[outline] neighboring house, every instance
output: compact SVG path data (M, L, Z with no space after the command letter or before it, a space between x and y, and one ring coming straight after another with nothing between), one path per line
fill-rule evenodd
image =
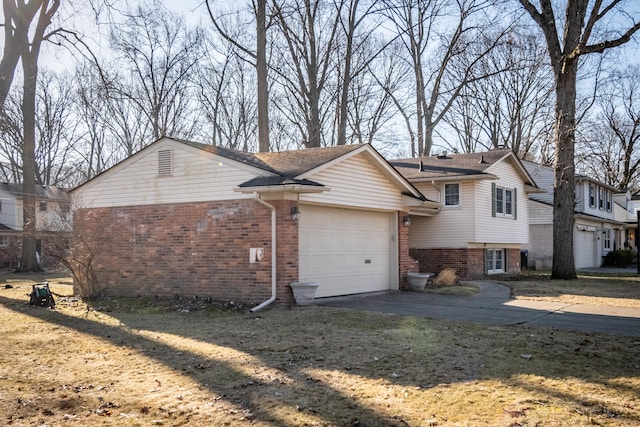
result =
M421 271L437 273L445 268L454 268L459 276L468 278L494 274L518 274L521 269L521 250L529 239L527 197L529 193L540 191L531 177L511 150L500 149L481 153L442 155L427 157L393 160L392 165L427 198L442 203L441 213L432 217L414 217L412 211L409 239L410 254L419 261Z
M407 271L417 271L417 263L408 256L408 228L402 224L410 209L427 216L438 214L440 204L427 200L369 144L254 154L164 137L72 191L75 233L95 240L94 272L105 294L126 296L145 295L172 296L176 295L255 302L292 301L290 282L318 282L317 297L351 294L400 288Z
M17 266L21 257L23 221L23 186L19 183L0 183L0 265L13 267ZM63 189L53 186L36 185L36 229L41 235L36 237L38 241L38 256L47 257L46 251L42 249L43 240L47 239L51 232L69 230L69 219L70 209L68 193ZM55 260L47 259L47 264Z
M638 226L638 212L640 212L640 195L636 194L632 195L628 189L626 192L621 192L614 195L614 217L616 220L625 224L626 228L623 242L619 247L633 249L637 248L638 242L636 241Z
M598 267L602 265L603 258L610 251L624 247L626 225L615 217L616 208L613 197L617 192L616 188L585 176L576 176L574 225L572 238L574 243L574 259L576 268ZM530 194L529 215L531 240L527 246L529 266L538 269L550 269L552 265L553 251L553 222L554 172L553 168L526 161L521 162L541 188L545 189L546 193Z

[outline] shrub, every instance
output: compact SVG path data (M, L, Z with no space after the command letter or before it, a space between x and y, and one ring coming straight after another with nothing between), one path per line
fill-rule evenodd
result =
M457 284L458 278L456 273L456 269L448 268L441 271L438 275L434 282L437 287L441 287L450 286Z
M634 262L634 252L631 250L625 249L627 250L620 250L610 251L605 257L603 262L603 266L610 267L625 267Z

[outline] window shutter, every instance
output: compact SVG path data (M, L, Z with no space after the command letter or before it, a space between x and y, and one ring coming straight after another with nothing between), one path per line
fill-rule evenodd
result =
M172 170L172 149L163 149L158 151L158 176L171 176L173 171Z
M492 204L492 217L496 217L496 184L494 183L492 183L492 198L491 196Z
M512 202L513 206L513 217L515 221L517 218L517 188L514 188L513 191L513 198Z

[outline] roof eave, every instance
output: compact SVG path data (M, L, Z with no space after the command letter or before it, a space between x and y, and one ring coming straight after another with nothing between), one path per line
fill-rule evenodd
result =
M233 191L247 194L254 193L272 193L285 192L302 193L319 193L331 190L330 188L325 186L295 184L294 184L284 184L280 185L268 185L262 186L240 187L235 187Z
M413 182L429 182L433 181L437 182L450 181L477 180L496 180L500 179L495 175L491 174L474 174L472 175L460 175L442 176L428 177L412 178L408 178L408 181Z

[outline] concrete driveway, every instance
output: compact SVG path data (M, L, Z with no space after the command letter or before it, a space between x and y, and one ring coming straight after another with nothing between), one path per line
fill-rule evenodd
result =
M510 299L510 287L489 282L475 282L479 287L479 293L474 296L456 296L404 291L393 291L340 297L324 298L315 301L317 305L347 308L437 319L504 325L520 325L535 326L587 332L594 332L633 336L640 336L640 309L629 308L521 300Z

